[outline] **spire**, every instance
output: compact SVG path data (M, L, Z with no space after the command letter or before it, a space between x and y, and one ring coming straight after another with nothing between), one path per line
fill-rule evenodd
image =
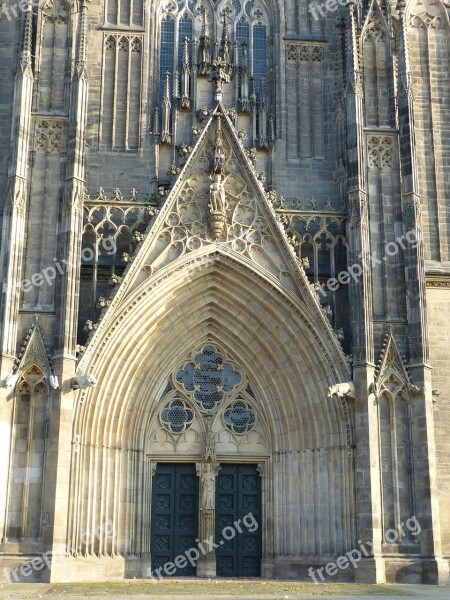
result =
M29 68L31 69L32 63L32 54L33 20L33 4L32 0L29 0L27 8L24 17L24 24L22 42L21 65L22 71Z
M189 46L189 38L185 37L183 41L183 58L182 62L183 70L189 70L190 65Z
M213 174L222 174L224 166L225 159L225 155L223 146L222 127L222 117L220 113L215 116L216 123L215 138L214 165L213 168Z
M162 116L162 128L161 141L170 144L172 141L172 137L170 132L171 110L170 83L170 73L168 70L165 75L165 82L163 99Z
M235 73L238 72L239 66L239 43L235 40L233 47L233 68Z
M198 75L204 75L208 74L211 66L211 42L209 34L208 23L206 8L203 8L202 19L202 31L199 42L198 61Z
M222 40L219 48L217 49L218 44L216 43L214 47L214 55L209 80L215 82L215 100L219 102L223 100L223 84L230 82L233 71L231 61L231 46L227 24L227 16L225 12L223 15L223 23Z
M267 131L267 121L266 104L265 97L266 93L265 86L266 81L265 78L261 78L260 85L259 94L258 111L259 131L259 135L258 144L260 148L268 148Z
M183 43L183 57L182 62L181 85L182 89L181 96L181 104L182 108L190 109L190 77L191 73L190 64L189 39L185 36Z
M78 39L77 64L77 72L80 76L85 74L86 59L87 41L87 11L86 0L82 0L80 4L80 23Z
M163 104L171 106L170 93L170 73L168 70L165 74L165 84L164 89Z
M153 136L155 143L159 143L159 135L160 131L159 126L159 110L156 106L153 112Z
M225 64L229 69L231 59L230 52L231 44L228 30L227 19L227 15L225 11L223 14L223 24L222 37L219 57Z
M209 34L209 30L207 16L206 8L204 7L203 6L202 21L202 27L201 38L210 38Z
M255 109L257 100L257 97L255 85L255 81L254 77L250 77L250 106L252 113Z
M173 99L175 100L179 98L179 91L180 87L179 82L179 72L178 70L174 72L173 85Z
M240 100L239 98L240 110L242 112L250 112L249 91L249 79L248 56L248 49L245 43L242 46L242 63L239 68L240 74Z

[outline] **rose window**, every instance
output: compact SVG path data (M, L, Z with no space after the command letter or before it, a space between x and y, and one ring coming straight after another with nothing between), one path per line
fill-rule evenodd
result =
M186 391L192 393L192 397L201 410L206 411L214 411L218 409L223 402L226 394L230 392L241 383L241 376L234 368L231 364L225 362L222 356L212 346L208 346L203 349L201 353L195 356L195 362L188 363L176 374L176 381L183 386Z

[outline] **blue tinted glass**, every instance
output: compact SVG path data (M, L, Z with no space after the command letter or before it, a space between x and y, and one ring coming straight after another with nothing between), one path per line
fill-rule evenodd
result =
M240 13L241 9L241 2L240 4L239 0L233 0L232 3L235 10L235 14L237 15Z
M170 18L162 20L161 24L160 55L160 102L164 94L165 75L168 70L171 75L171 90L172 88L172 82L174 67L174 47L175 43L174 28L174 21Z
M181 71L183 54L184 39L187 38L190 40L189 47L189 54L191 58L191 44L193 32L192 20L185 14L179 23L179 32L178 55L178 70Z
M203 352L195 356L195 363L188 363L177 373L176 378L177 382L183 385L186 391L190 392L194 392L194 400L204 411L215 410L221 405L226 393L232 391L241 381L241 377L239 373L235 371L232 365L224 362L223 357L212 347L209 346L204 348Z
M246 13L250 16L251 16L251 12L254 6L254 0L249 0L246 4L245 9Z
M239 57L242 62L242 46L245 44L249 50L250 42L250 28L248 22L242 19L236 24L236 40L239 45Z
M253 57L254 71L253 73L255 82L255 86L257 93L259 90L261 78L266 77L267 69L267 57L266 26L262 25L255 25L253 31Z

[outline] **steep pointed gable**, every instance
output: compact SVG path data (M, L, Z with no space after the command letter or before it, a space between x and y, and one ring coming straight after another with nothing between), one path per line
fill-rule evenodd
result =
M138 247L109 306L102 315L101 322L88 341L87 353L91 353L96 341L114 320L117 312L136 303L135 292L145 288L157 286L174 272L186 271L186 281L190 278L191 270L205 265L204 277L208 276L207 264L227 258L239 264L241 268L253 270L256 276L275 288L294 306L308 316L309 321L325 335L343 365L347 368L345 355L320 305L319 299L296 256L283 226L268 199L249 156L242 145L232 124L219 104L206 126L159 213L149 226L144 239Z
M52 365L45 346L44 335L42 330L36 318L28 332L23 344L19 355L15 362L13 372L15 376L19 376L31 367L37 367L44 377L53 384L56 383L53 373Z
M361 39L364 39L369 32L377 39L385 35L388 40L389 36L389 27L378 0L372 0L367 13L362 30Z
M124 298L145 279L160 272L168 265L188 254L207 254L216 250L238 257L249 265L264 270L267 277L308 304L318 304L310 285L266 194L253 166L230 121L219 105L207 124L159 214L150 226L145 239L138 248L132 264L128 269L116 297ZM217 202L224 204L224 211L217 210Z
M382 385L384 381L387 381L393 375L400 379L404 384L409 385L410 381L409 375L398 347L394 334L393 329L391 328L384 341L377 367L376 376L376 382L378 386Z

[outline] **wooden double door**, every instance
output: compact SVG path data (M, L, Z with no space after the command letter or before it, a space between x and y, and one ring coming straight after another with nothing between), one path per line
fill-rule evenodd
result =
M239 464L222 464L216 482L215 538L216 550L217 576L228 577L259 577L262 551L261 536L261 480L255 465ZM199 540L199 479L196 473L195 464L181 464L159 463L153 479L152 494L152 516L151 537L152 571L160 568L163 577L168 576L163 568L191 549L200 549ZM175 569L171 575L176 577L196 575L196 568L188 561L178 561L184 567Z

